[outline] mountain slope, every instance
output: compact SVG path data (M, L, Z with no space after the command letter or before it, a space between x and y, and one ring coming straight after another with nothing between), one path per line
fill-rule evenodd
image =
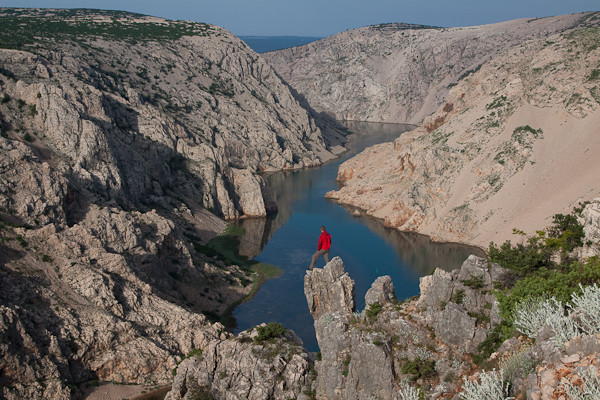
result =
M490 61L451 90L442 107L425 121L421 127L391 143L375 146L341 165L338 176L344 187L326 196L362 209L368 214L385 220L385 224L403 230L419 231L442 241L455 241L485 246L491 241L501 242L510 238L513 228L530 231L550 223L549 218L556 213L568 213L580 201L589 200L600 194L600 165L597 155L600 151L600 29L596 27L576 30L552 36L547 39L527 42Z
M316 110L326 112L342 120L350 120L397 123L402 122L417 123L442 105L449 89L464 77L504 51L525 41L542 38L564 31L572 27L589 25L595 14L575 14L541 19L523 19L488 25L454 28L440 28L402 24L383 24L347 31L304 46L268 53L264 56L280 75L305 97Z
M333 123L324 120L302 105L264 60L226 30L205 24L172 21L121 12L82 10L1 9L0 14L0 284L0 398L63 399L79 396L78 383L95 379L124 383L169 383L172 370L184 355L206 346L210 340L229 336L220 323L210 322L204 314L218 315L249 292L256 275L248 268L220 261L203 245L226 228L223 218L265 215L273 206L264 193L259 171L314 166L335 156L344 138Z

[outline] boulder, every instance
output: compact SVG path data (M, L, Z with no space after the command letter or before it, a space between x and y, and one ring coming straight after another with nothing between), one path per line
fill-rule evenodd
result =
M395 290L393 283L390 276L387 275L378 277L367 292L365 296L365 303L367 307L374 303L378 303L382 305L388 303L392 303L396 301Z

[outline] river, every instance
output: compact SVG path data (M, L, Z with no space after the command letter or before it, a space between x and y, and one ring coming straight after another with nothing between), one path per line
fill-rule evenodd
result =
M471 253L481 254L481 250L461 245L433 243L427 236L402 232L384 227L381 222L365 216L356 217L336 203L324 198L325 193L337 188L336 178L339 165L358 152L374 144L391 141L415 126L398 124L360 123L348 124L351 135L350 150L341 157L318 168L272 174L264 178L279 208L277 215L268 218L243 220L242 224L246 230L240 246L241 253L259 261L276 265L283 270L283 275L265 282L253 299L235 308L233 315L237 322L236 333L261 323L274 321L283 323L285 327L293 330L303 341L309 352L318 350L312 318L309 313L303 290L303 279L312 255L316 250L321 225L325 225L332 238L330 258L338 256L343 260L346 270L355 282L357 310L364 309L364 296L374 280L380 275L390 275L394 283L397 299L403 299L419 294L419 279L438 267L448 270L458 268ZM324 261L322 256L315 267L324 267Z

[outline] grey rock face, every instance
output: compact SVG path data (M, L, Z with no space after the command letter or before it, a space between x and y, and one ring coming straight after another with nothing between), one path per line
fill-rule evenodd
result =
M303 46L267 53L265 57L281 76L303 95L316 110L330 113L339 119L384 122L418 122L442 105L449 89L465 76L475 71L484 63L506 50L528 40L550 36L578 24L586 15L576 14L556 17L532 20L523 19L496 24L462 28L440 28L402 24L383 24L347 31Z
M239 268L208 257L203 244L226 229L224 218L263 216L274 209L258 172L316 166L341 152L344 139L336 124L323 119L301 104L268 64L239 40L222 28L114 12L28 10L22 13L3 8L0 13L16 22L59 19L93 31L96 27L117 29L118 35L64 35L43 34L20 50L0 49L0 276L2 283L0 293L0 371L0 397L11 399L32 398L59 399L79 396L75 385L92 378L123 383L169 383L173 367L193 349L204 349L214 340L225 340L224 326L209 322L202 312L222 313L227 306L248 294L246 273ZM158 32L158 38L128 37L126 30L139 25ZM304 364L296 356L285 373L290 388ZM168 31L191 28L203 32L170 37Z
M500 274L496 265L488 266L484 259L471 256L459 270L448 273L438 270L431 276L422 279L420 300L399 305L394 301L393 286L390 277L380 277L374 283L364 299L367 305L379 303L382 308L377 312L371 307L361 313L352 313L349 300L337 301L331 299L332 294L346 298L354 284L344 271L341 259L334 259L321 270L307 271L305 278L305 294L315 321L314 323L322 359L315 362L317 377L313 387L318 398L337 399L397 398L403 379L413 379L420 386L444 379L446 383L436 386L434 391L439 396L452 392L460 373L472 366L469 354L475 352L478 344L485 339L487 331L497 319L490 315L496 311L489 310L489 303L495 299L481 292L492 287L492 277ZM481 277L481 281L470 277L474 274ZM460 300L454 294L462 290ZM478 288L465 286L465 282ZM471 282L482 282L476 285Z
M584 207L578 222L584 226L584 246L579 251L578 258L588 258L594 256L600 255L600 198L596 198Z
M354 283L347 273L345 272L342 260L338 257L334 257L323 269L316 268L311 271L307 271L304 281L304 292L306 296L310 312L314 319L317 320L323 315L335 312L339 312L342 314L348 314L352 312L354 308Z
M372 304L377 303L382 304L392 303L396 301L395 292L394 286L390 276L385 275L377 278L373 283L371 287L367 292L365 296L365 302L367 307Z
M436 337L438 337L448 345L464 351L469 351L472 346L469 346L475 335L476 319L469 316L463 308L454 303L449 303L441 313L434 326Z
M513 227L530 233L547 224L548 215L569 213L578 202L598 197L600 176L592 175L592 171L600 171L600 164L588 144L595 143L600 105L597 80L592 82L588 78L598 66L600 53L584 51L588 35L595 36L596 27L583 28L588 24L598 26L597 13L564 17L588 20L569 32L512 45L450 88L439 109L424 119L421 126L400 136L392 143L380 144L367 149L341 164L338 172L339 190L329 192L325 196L357 209L360 213L383 220L386 226L429 235L434 241L467 243L484 248L491 242L498 243L513 239ZM529 29L554 19L532 22L512 21ZM572 131L587 139L573 140ZM557 192L555 187L568 187L573 189ZM555 154L563 154L563 159L557 159ZM493 29L489 26L472 29ZM571 98L582 98L577 103ZM472 49L479 46L475 40Z
M37 56L25 51L0 50L3 67L12 78L2 75L2 93L13 99L0 109L5 118L9 137L15 138L11 131L21 125L35 143L55 159L65 157L77 189L89 188L102 198L133 204L173 192L199 199L199 203L227 218L266 215L262 181L257 175L258 171L300 168L318 165L343 150L339 144L345 140L334 124L314 116L296 100L290 90L267 64L241 41L222 28L210 27L209 34L202 36L187 36L171 41L147 41L135 45L114 39L82 38L90 43L80 44L66 40L42 45ZM33 18L44 18L44 12L31 11ZM23 102L18 113L11 111L17 101ZM156 24L177 24L169 21L155 21ZM28 115L24 108L34 110Z
M202 393L209 393L217 399L251 399L255 400L305 398L305 392L310 390L310 370L311 360L301 346L301 342L292 332L288 332L284 338L274 339L261 343L252 343L252 332L241 332L238 338L211 342L201 355L184 360L177 368L177 373L170 391L165 398L171 400L187 399Z

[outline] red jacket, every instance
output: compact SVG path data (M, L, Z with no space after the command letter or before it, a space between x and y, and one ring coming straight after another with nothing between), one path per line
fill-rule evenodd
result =
M330 249L331 245L331 238L330 234L326 231L323 231L320 235L318 243L318 250L326 250Z

